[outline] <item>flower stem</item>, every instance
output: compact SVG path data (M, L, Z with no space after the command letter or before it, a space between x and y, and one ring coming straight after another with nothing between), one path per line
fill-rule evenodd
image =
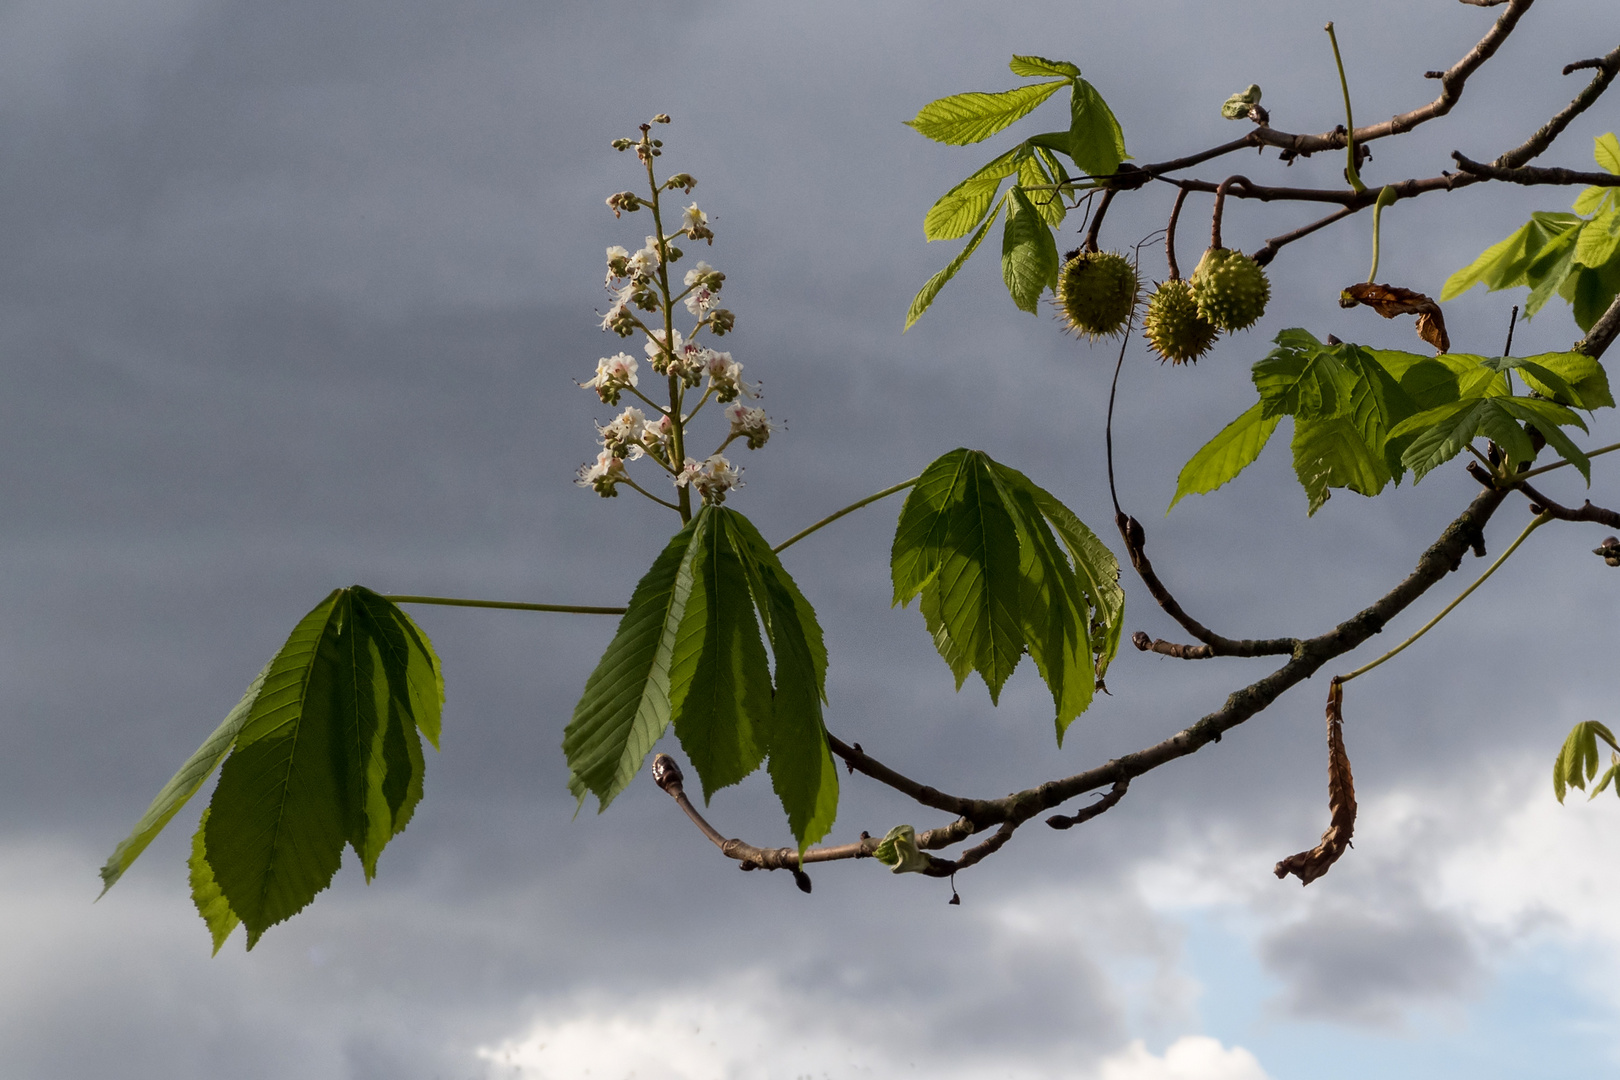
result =
M773 552L779 553L783 550L827 525L856 510L914 485L920 477L915 477L884 489L841 509L811 525L773 548Z
M1544 512L1532 520L1515 540L1482 575L1422 627L1393 649L1365 665L1345 675L1336 677L1335 681L1342 684L1377 667L1402 651L1420 638L1443 619L1484 582L1511 556L1532 532L1554 518Z
M606 615L623 615L627 609L620 607L544 604L408 595L383 595L382 599L398 604L418 604L465 607Z

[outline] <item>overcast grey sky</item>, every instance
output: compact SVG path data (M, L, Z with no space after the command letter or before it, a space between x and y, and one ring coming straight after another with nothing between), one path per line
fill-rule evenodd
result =
M737 874L643 776L604 816L574 813L558 742L612 619L418 608L447 671L444 751L429 758L426 799L369 888L350 864L312 907L244 954L239 935L214 960L184 885L191 807L98 905L95 868L303 614L333 587L591 604L619 604L674 527L671 515L632 496L604 501L570 482L611 410L574 386L621 343L597 330L603 248L640 246L645 220L614 220L602 200L639 177L607 144L659 110L673 114L663 164L696 174L739 329L729 343L783 430L744 462L747 486L729 502L777 539L963 445L984 449L1062 497L1111 544L1101 429L1115 346L1088 347L1007 301L990 243L915 328L899 333L910 296L956 249L922 242L922 215L937 196L1008 143L941 148L900 124L935 96L1009 86L1014 51L1074 60L1114 107L1138 161L1164 160L1236 136L1219 103L1255 81L1278 128L1321 132L1343 118L1323 22L1335 18L1361 122L1420 105L1496 13L1455 3L687 4L30 0L0 3L0 347L3 755L0 759L0 1074L23 1079L161 1078L984 1077L1197 1080L1528 1075L1611 1066L1620 1055L1613 800L1557 807L1546 768L1572 722L1613 717L1613 574L1588 554L1603 530L1549 527L1438 632L1348 693L1345 716L1362 808L1355 850L1309 890L1271 877L1273 861L1314 842L1325 822L1320 679L1203 753L1142 779L1114 812L1067 834L1034 828L950 887L860 862L821 868L807 898L783 875ZM1191 370L1161 367L1133 345L1115 424L1122 500L1147 526L1154 559L1188 609L1232 635L1318 632L1387 589L1472 494L1459 465L1371 501L1343 492L1310 519L1280 442L1234 484L1163 514L1182 462L1253 399L1247 370L1284 326L1390 348L1419 349L1408 322L1337 308L1338 289L1366 273L1370 230L1360 218L1289 247L1273 266L1268 316ZM1262 661L1184 662L1122 653L1103 699L1053 747L1047 693L1026 665L993 709L976 678L957 695L914 610L887 608L892 500L816 534L787 560L828 631L830 730L942 788L989 796L1085 767L1174 732L1268 669ZM1437 173L1453 149L1487 160L1529 134L1585 84L1561 65L1615 47L1620 17L1610 0L1538 4L1449 118L1374 148L1369 183ZM1472 188L1388 210L1381 277L1428 292L1537 209L1566 210L1576 189ZM763 844L789 839L766 780L757 776L712 803L718 828ZM1458 351L1498 352L1515 294L1473 292L1445 307ZM848 779L834 841L932 817L858 778ZM1338 156L1281 165L1272 153L1214 162L1198 176L1336 184ZM1244 249L1311 217L1310 208L1229 204L1226 242ZM1117 200L1103 240L1125 248L1164 223L1168 188ZM1576 123L1543 162L1590 169L1592 140L1620 119L1612 96ZM1579 332L1557 302L1517 331L1516 353L1563 349ZM1135 580L1128 578L1128 629L1177 636ZM1385 648L1456 594L1458 577L1402 617ZM1195 260L1209 202L1189 199L1181 260ZM1524 525L1521 499L1491 526L1493 552ZM1599 459L1592 499L1614 505L1614 467ZM1600 415L1587 446L1615 441L1615 421ZM1579 477L1560 474L1548 487L1580 500Z

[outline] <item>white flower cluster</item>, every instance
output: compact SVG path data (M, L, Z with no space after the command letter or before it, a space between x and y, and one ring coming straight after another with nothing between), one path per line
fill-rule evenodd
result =
M624 351L599 359L594 377L578 385L594 391L602 403L617 406L628 392L648 408L630 404L608 423L596 426L601 445L596 460L579 468L575 482L604 496L615 496L623 482L650 496L628 476L627 464L645 457L661 465L677 489L696 490L705 501L716 505L741 483L741 471L722 455L727 446L740 439L751 449L763 448L774 429L764 410L744 403L759 396L759 387L742 380L743 366L728 352L717 351L694 339L704 330L717 337L732 331L736 317L719 303L726 274L699 260L681 278L684 289L675 288L673 267L684 255L671 241L677 238L714 243L708 215L694 201L682 209L679 229L665 236L648 236L640 249L632 252L618 245L607 248L605 286L612 299L600 327L623 338L642 336L644 361ZM701 461L689 455L693 432L691 421L711 399L724 406L728 431L714 452ZM616 216L648 207L657 212L662 191L691 191L697 182L690 174L680 173L654 188L652 199L627 191L614 194L606 201ZM645 393L639 379L642 362L668 381L670 401L662 404ZM642 140L614 140L616 149L635 148L646 163L659 153L644 124ZM670 324L670 317L679 304L697 321L687 336Z

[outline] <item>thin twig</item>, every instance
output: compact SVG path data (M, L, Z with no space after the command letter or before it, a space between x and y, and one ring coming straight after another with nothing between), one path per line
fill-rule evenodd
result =
M1117 189L1113 187L1109 187L1104 190L1100 201L1091 217L1090 224L1082 246L1083 250L1089 252L1098 252L1098 239L1103 220L1114 197Z
M550 612L609 615L622 615L628 610L624 607L592 606L529 603L467 599L430 596L408 595L383 595L382 599L398 604L414 604Z
M1188 192L1187 188L1178 186L1178 191L1166 229L1165 238L1165 246L1168 268L1169 280L1179 280L1181 276L1176 256L1175 243L1175 234L1180 212Z
M1553 501L1531 485L1521 482L1516 486L1532 500L1532 511L1559 520L1574 522L1590 522L1607 525L1612 528L1620 528L1620 512L1594 505L1587 499L1580 508L1570 508Z
M788 547L825 526L854 511L914 485L920 477L915 477L884 489L839 510L795 534L772 549L774 553L779 553Z

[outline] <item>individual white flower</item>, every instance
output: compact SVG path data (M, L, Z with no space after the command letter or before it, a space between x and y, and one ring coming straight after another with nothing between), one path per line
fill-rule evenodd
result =
M623 460L614 456L611 452L604 450L598 456L595 463L582 466L578 471L575 482L578 486L592 488L605 497L617 496L616 486L619 481L626 478Z
M706 502L715 505L722 503L728 491L743 486L740 477L741 470L733 467L725 457L716 453L701 463L690 458L686 459L684 468L675 477L674 482L677 487L691 486L697 490Z
M735 400L739 395L750 398L758 398L758 388L741 380L742 364L733 361L730 353L709 350L707 358L707 371L718 401L723 403Z
M615 279L622 278L629 275L629 252L622 246L615 245L606 248L606 258L608 269L606 281L610 286Z
M715 295L708 287L699 287L688 293L684 300L685 307L694 316L701 318L707 311L714 301Z
M706 214L700 210L695 202L683 209L682 230L689 233L694 230L706 225L708 220Z
M679 329L673 332L673 344L668 351L664 346L665 337L662 329L651 330L649 339L644 346L644 351L650 362L653 369L660 374L667 373L672 359L678 359L682 356L685 340Z
M684 274L684 285L689 288L700 283L714 273L714 268L705 262L700 260Z
M773 427L764 410L748 406L739 401L734 401L724 412L730 424L731 436L745 438L747 446L751 449L758 449L764 446L773 431Z
M595 377L579 385L583 388L594 389L605 404L617 404L622 390L638 385L638 360L626 353L621 352L611 357L604 357L599 360Z
M644 247L628 257L627 262L627 268L631 275L650 275L658 266L660 261L656 237L648 236Z
M666 414L660 414L656 420L647 422L642 431L642 443L648 454L657 460L667 462L669 455L669 446L674 426L672 418Z
M643 455L641 443L646 423L645 416L639 408L629 407L607 425L598 427L598 432L607 451L617 458L635 460Z

